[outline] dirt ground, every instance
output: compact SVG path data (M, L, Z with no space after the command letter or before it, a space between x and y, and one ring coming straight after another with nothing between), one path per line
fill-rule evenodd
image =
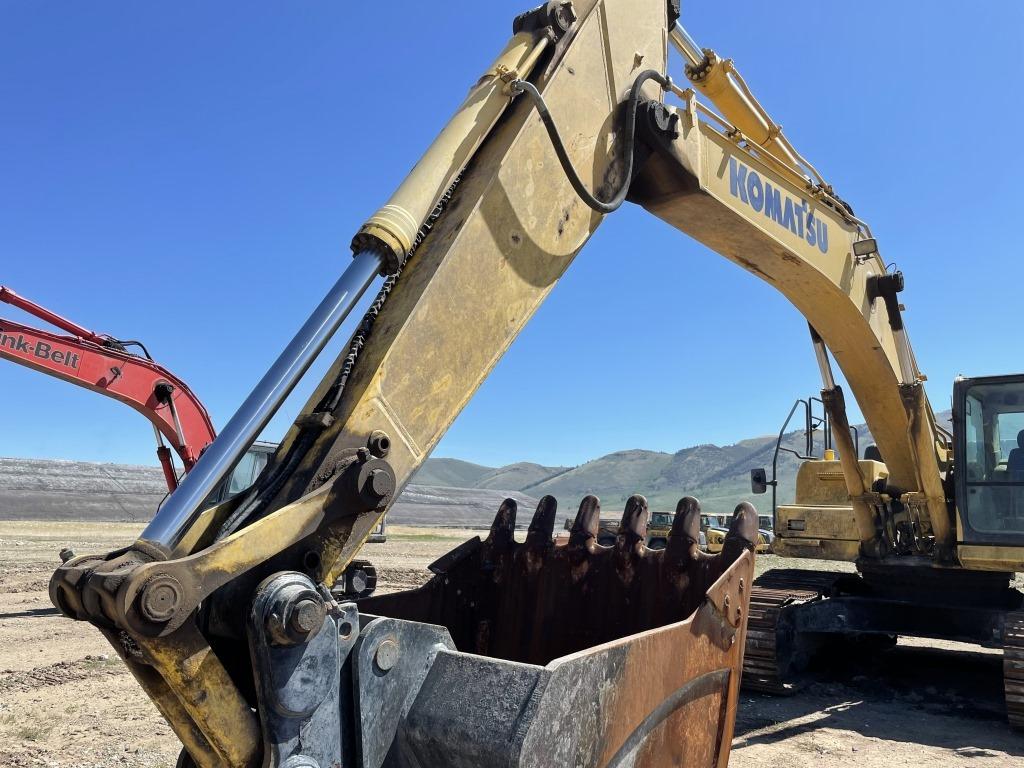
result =
M1000 652L970 646L901 641L897 648L870 658L859 655L818 673L817 682L789 699L742 693L731 762L734 768L809 766L879 768L893 766L1024 766L1024 734L1011 732L1004 722ZM0 766L64 768L173 768L179 748L176 739L104 640L93 628L58 617L45 590L60 548L72 543L77 553L105 552L129 542L138 531L137 525L0 522ZM383 589L403 589L425 581L427 564L473 532L393 527L387 544L367 547L363 553L377 564ZM758 571L793 564L772 556L758 558ZM828 564L802 561L809 568Z

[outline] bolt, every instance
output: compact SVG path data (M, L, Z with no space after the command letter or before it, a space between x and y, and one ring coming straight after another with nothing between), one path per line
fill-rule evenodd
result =
M743 578L740 578L738 587L739 591L742 595L745 589L745 583Z
M144 617L153 622L162 623L169 621L177 612L183 599L183 590L181 584L172 576L168 574L158 574L148 581L143 589L140 601L140 608Z
M373 494L382 499L392 491L393 486L391 478L386 471L379 469L374 469L369 476L369 487Z
M358 569L350 574L349 593L359 595L366 589L368 581L365 571Z
M375 663L380 670L386 672L393 668L397 662L399 654L399 646L397 640L392 637L388 637L379 644L375 652Z
M376 430L371 433L368 442L368 447L371 454L378 458L382 458L386 457L390 449L390 439L387 433L380 430Z
M309 598L303 598L292 609L290 619L291 626L298 632L307 635L314 633L322 627L325 617L325 605L320 601Z

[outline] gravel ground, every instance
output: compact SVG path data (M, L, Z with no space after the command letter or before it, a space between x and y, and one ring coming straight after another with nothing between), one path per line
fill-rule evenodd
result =
M898 647L882 654L844 658L817 672L816 682L798 695L786 699L742 693L731 763L736 768L774 768L778 766L936 766L1024 766L1024 734L1011 732L1004 723L1000 652L960 644L901 641ZM48 601L46 587L60 548L72 543L78 553L107 551L130 541L139 531L137 524L0 522L0 766L63 768L172 768L178 751L176 739L99 633L88 626L58 617ZM474 533L467 530L392 527L388 543L365 548L364 554L378 565L382 589L406 589L427 579L426 565ZM797 564L771 556L760 556L757 571ZM838 567L822 561L799 561L808 568Z

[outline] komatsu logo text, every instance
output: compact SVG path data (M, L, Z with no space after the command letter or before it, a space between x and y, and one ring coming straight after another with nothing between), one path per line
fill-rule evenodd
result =
M47 342L40 340L35 341L20 334L12 335L0 332L0 351L6 348L22 359L30 359L34 358L43 361L47 361L73 369L78 370L80 359L79 355L69 350L58 348Z
M796 201L731 156L729 160L730 193L755 211L761 213L778 225L787 229L793 234L806 240L809 245L816 246L823 254L828 252L828 229L827 222L816 217L805 200Z

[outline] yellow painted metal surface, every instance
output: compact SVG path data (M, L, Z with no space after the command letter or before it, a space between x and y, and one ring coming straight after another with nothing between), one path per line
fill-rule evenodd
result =
M196 750L190 753L202 768L256 768L260 761L261 749L259 725L255 715L204 638L192 624L186 624L174 636L156 639L141 637L132 637L146 666L135 663L128 665L184 744ZM112 640L117 649L120 645L116 640Z
M813 460L803 462L797 471L795 503L777 507L773 551L782 556L853 561L858 557L861 538L857 520L847 487L845 473L839 460ZM877 481L888 476L886 466L878 461L861 460L857 463L860 474L868 487Z
M418 170L367 227L397 251L408 250L424 217L460 170L462 179L445 213L411 259L381 313L347 385L333 425L326 428L274 502L278 511L218 544L207 546L214 523L229 511L225 506L204 516L174 555L189 554L197 578L226 581L314 532L322 538L325 581L338 574L369 533L377 515L343 516L326 487L311 489L380 429L392 439L389 460L401 491L603 220L579 200L559 165L549 139L531 105L523 99L505 110L504 75L539 66L534 78L558 122L574 164L586 185L607 200L626 180L622 176L620 99L642 69L666 69L666 12L664 0L582 0L575 5L580 21L554 52L553 63L538 59L539 40L518 36L469 98L470 109L442 136L451 153L447 164ZM905 489L936 518L937 459L928 444L927 401L901 399L898 360L884 305L866 298L867 279L886 270L877 254L858 262L851 248L860 235L853 221L737 145L689 111L681 114L682 131L671 160L655 155L632 188L632 200L776 287L804 315L824 339L851 386L888 466L859 461L857 468L866 480L889 473L893 484ZM142 657L131 668L201 764L251 768L259 758L259 734L255 716L198 630L190 623L166 638L135 638ZM840 463L830 462L798 492L798 504L781 508L781 523L804 522L799 534L780 531L776 551L852 560L859 537ZM963 548L960 554L965 566L988 568L1020 557L1006 548ZM310 414L339 373L344 358L339 358L302 412ZM279 457L296 440L294 428L285 439Z
M930 516L947 515L943 498L935 491L941 474L935 453L920 453L900 390L900 369L896 346L883 302L870 302L866 289L870 277L883 274L886 268L877 254L858 260L852 246L861 237L854 222L791 182L790 178L738 146L690 110L679 110L681 135L672 145L671 155L657 155L650 160L631 190L631 198L656 215L762 279L786 296L822 337L846 378L885 460L894 485L909 491L925 493Z
M362 227L361 233L373 234L397 254L404 256L411 248L417 232L433 206L489 133L509 102L508 81L517 77L527 78L549 42L541 32L522 32L514 36L492 65L473 87L462 105L395 193Z
M848 489L844 469L839 460L811 460L802 463L797 471L795 502L777 507L773 551L782 556L851 561L856 560L860 552L861 533ZM859 460L857 464L859 473L868 489L876 482L889 476L884 463L870 460Z
M704 61L697 67L687 67L687 73L695 88L710 100L721 111L722 115L740 130L744 136L769 152L792 169L799 172L800 164L786 144L780 140L781 129L774 123L762 107L741 88L738 81L733 77L734 65L730 59L723 60L711 51L706 51Z
M960 544L957 551L959 560L964 567L977 570L1019 572L1024 571L1024 548L1008 546L989 546Z
M813 460L803 462L798 469L796 480L795 505L819 505L842 506L850 508L848 491L845 483L843 470L840 461ZM871 460L858 460L858 464L861 474L869 487L877 481L889 477L886 465L880 462Z
M349 382L333 427L327 429L280 500L296 499L306 491L306 479L330 464L344 449L362 445L373 430L384 430L393 440L389 457L401 488L433 448L603 219L579 200L560 167L550 141L530 103L520 99L508 111L465 172L448 209L410 261L378 320ZM558 44L566 54L537 74L536 81L568 142L568 151L585 184L607 198L623 183L617 138L622 123L616 105L642 69L664 70L666 58L665 5L657 0L576 3L579 18L572 37ZM327 382L310 399L307 410L315 406L326 389ZM343 363L340 357L324 381L332 380Z
M777 537L773 542L773 553L782 557L853 562L857 559L859 551L859 540L797 538Z

